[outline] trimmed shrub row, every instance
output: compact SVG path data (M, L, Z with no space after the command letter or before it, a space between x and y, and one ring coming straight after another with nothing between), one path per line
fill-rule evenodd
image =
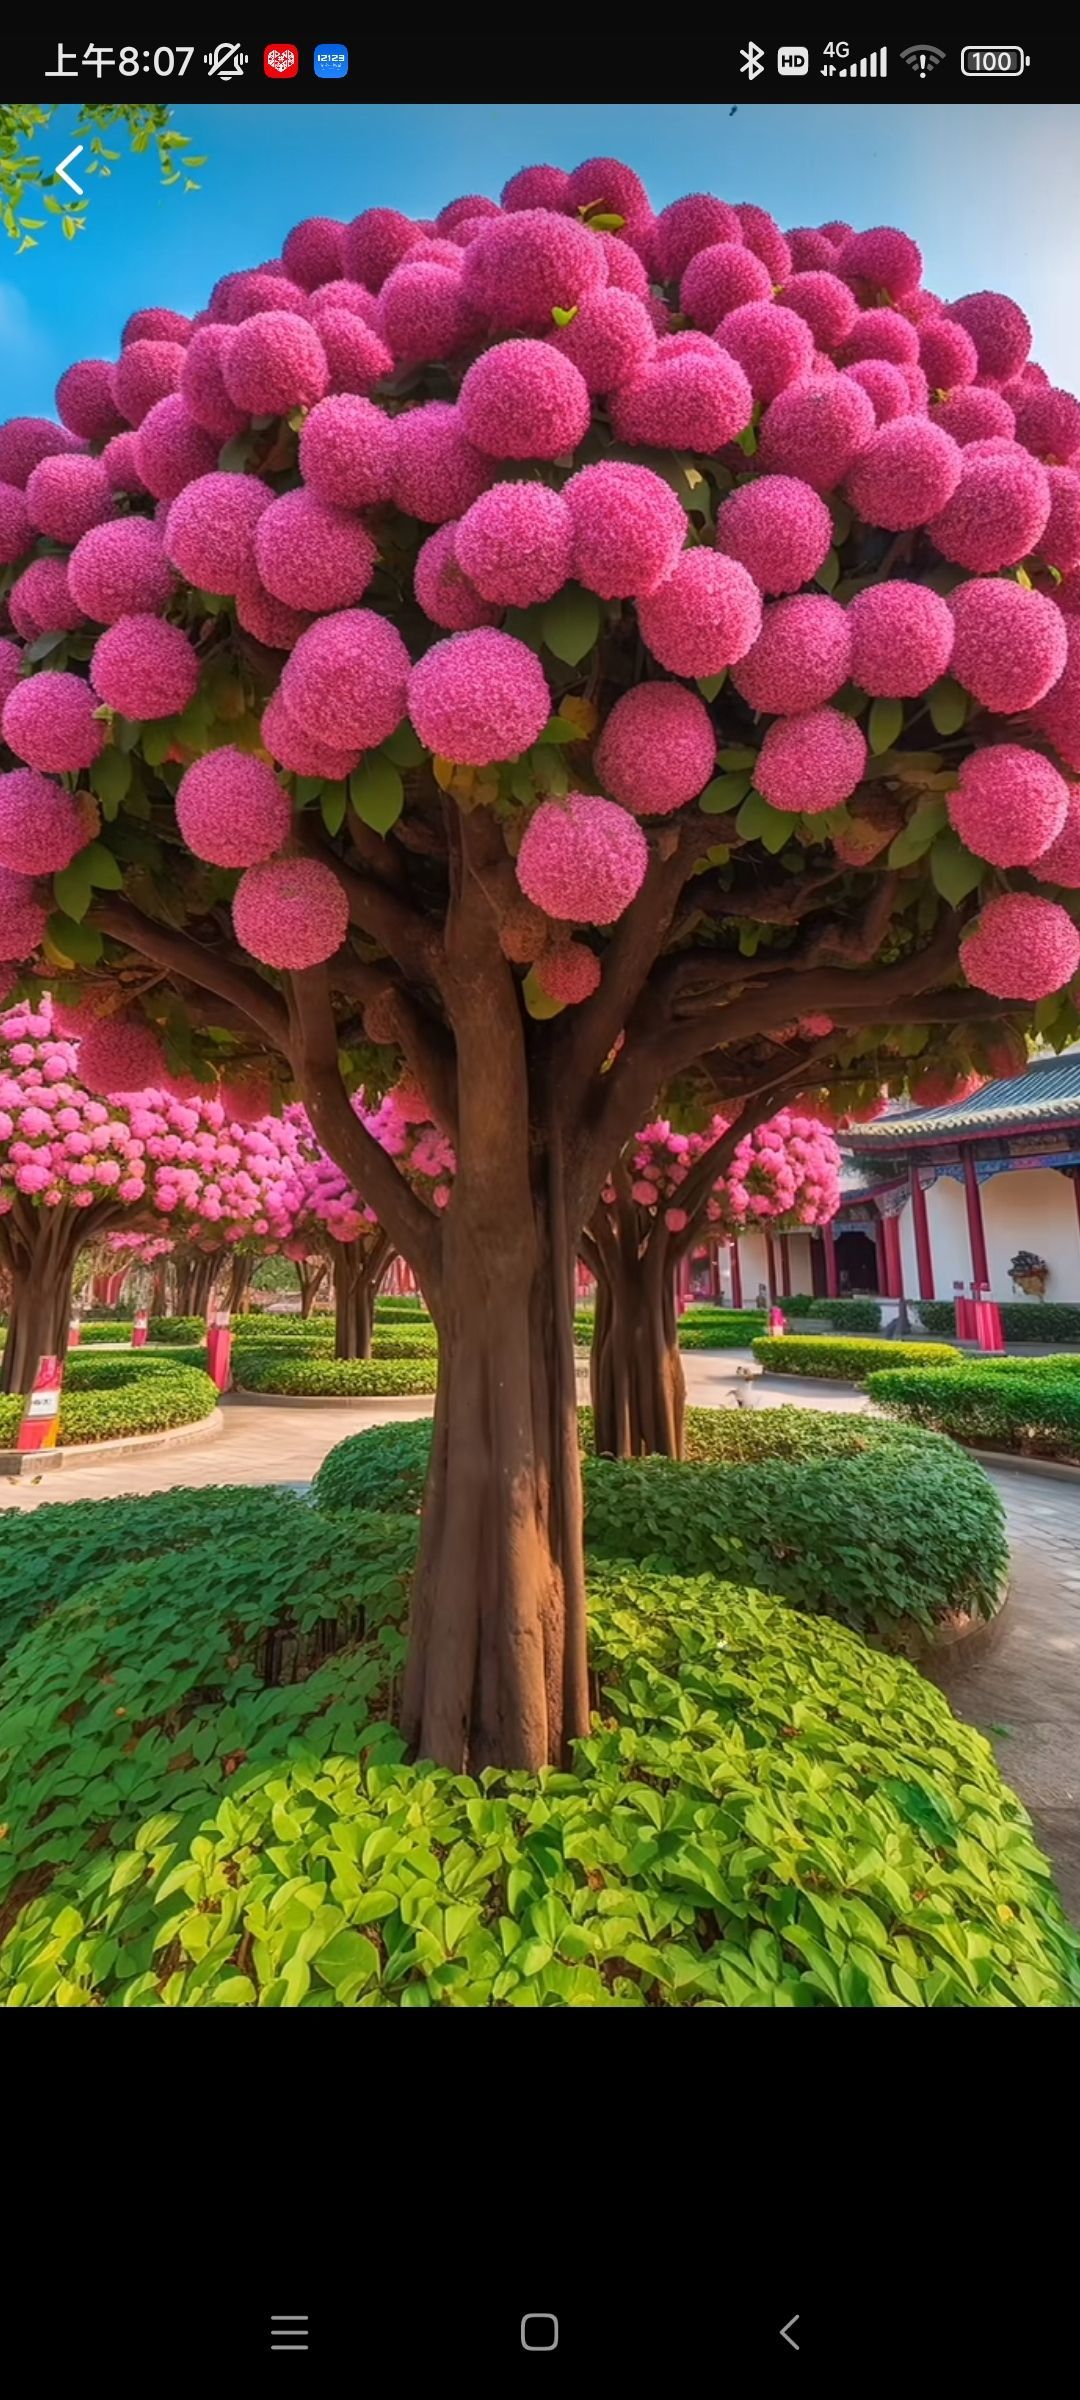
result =
M58 1439L61 1445L78 1445L163 1431L207 1417L218 1404L218 1390L202 1367L202 1351L192 1363L160 1356L147 1362L144 1353L114 1358L80 1358L76 1351L69 1359L61 1401ZM15 1395L0 1399L0 1447L14 1445L23 1411L23 1398Z
M341 1362L328 1355L294 1358L291 1351L284 1355L282 1347L261 1349L250 1343L232 1351L233 1382L239 1390L276 1393L299 1397L356 1397L424 1394L435 1392L438 1360L433 1352L420 1357Z
M808 1335L761 1337L752 1342L755 1357L767 1372L862 1383L873 1370L894 1366L937 1368L960 1363L962 1354L948 1345L941 1344Z
M1080 1462L1080 1378L1074 1369L1061 1371L1056 1361L966 1363L941 1373L876 1372L868 1380L873 1400L912 1426L928 1427L961 1441L1001 1451Z
M807 1620L759 1592L615 1560L594 1565L590 1580L590 1661L603 1696L597 1728L577 1747L573 1769L536 1785L521 1775L471 1779L400 1763L401 1743L384 1719L401 1660L405 1578L417 1544L416 1520L359 1513L343 1520L264 1494L270 1539L239 1533L103 1573L21 1638L0 1684L0 1797L11 1832L3 1869L13 1910L30 1880L54 1879L22 1908L0 1951L0 2002L25 2006L1056 2006L1080 2004L1080 1956L1022 1806L1003 1784L987 1742L907 1663L876 1654L842 1627Z
M635 1559L662 1572L743 1576L806 1610L830 1615L895 1642L909 1623L929 1630L937 1619L963 1614L990 1617L998 1605L1008 1561L1001 1502L982 1470L951 1443L876 1420L791 1409L688 1412L687 1443L695 1468L658 1459L618 1462L585 1456L586 1543L591 1553ZM315 1481L315 1503L322 1509L369 1508L419 1510L431 1439L429 1420L350 1436L328 1454ZM591 1412L582 1410L582 1438L591 1437Z
M1007 1301L1000 1304L1003 1330L1006 1340L1015 1342L1048 1343L1080 1340L1080 1305L1040 1301ZM930 1334L955 1334L955 1308L953 1302L920 1300L917 1304L921 1323Z
M839 1330L855 1333L875 1333L881 1328L881 1308L878 1301L870 1298L832 1298L822 1297L811 1301L806 1313L810 1318L827 1320ZM788 1314L793 1313L787 1300L781 1304Z

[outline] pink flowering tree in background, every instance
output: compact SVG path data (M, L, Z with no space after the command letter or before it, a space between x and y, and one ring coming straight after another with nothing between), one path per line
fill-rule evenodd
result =
M308 1239L320 1244L331 1272L335 1315L335 1356L343 1360L371 1356L375 1298L394 1254L393 1240L344 1174L318 1142L303 1106L295 1103L285 1113L298 1145L298 1171L302 1197L297 1210L295 1243ZM428 1100L414 1087L403 1082L373 1107L359 1091L352 1098L353 1111L416 1191L429 1196L432 1207L442 1210L451 1200L454 1154L445 1134L431 1122Z
M918 244L900 229L780 228L761 205L694 193L657 210L629 165L593 158L575 169L525 168L496 200L469 194L423 225L390 208L296 225L276 261L224 276L189 322L148 307L127 323L117 358L76 361L57 386L58 422L18 419L0 429L0 555L8 576L0 827L0 950L32 998L45 977L105 987L175 1072L230 1046L280 1062L318 1137L420 1279L440 1331L440 1382L402 1712L408 1741L449 1766L551 1761L589 1720L572 1333L573 1258L614 1162L663 1093L688 1080L708 1117L820 1083L843 1101L956 1061L981 1023L1071 1038L1080 947L1080 406L1035 364L1023 310L991 289L948 302L926 288ZM408 1180L350 1104L405 1066L457 1158L452 1202L442 1212ZM799 1028L828 1017L828 1044Z
M297 1192L291 1144L279 1120L248 1128L229 1124L220 1101L185 1098L158 1089L101 1096L86 1084L84 1054L94 1046L59 1033L48 994L34 1004L19 1001L0 1016L0 1255L11 1279L12 1301L0 1379L5 1392L28 1391L42 1353L66 1354L74 1270L81 1249L123 1229L159 1237L168 1229L207 1262L206 1298L230 1244L288 1231Z
M728 1239L762 1224L779 1231L828 1223L839 1206L841 1158L834 1137L817 1121L783 1109L763 1122L753 1124L751 1111L731 1122L718 1115L700 1132L681 1132L664 1119L647 1125L625 1146L605 1184L582 1243L582 1254L597 1278L591 1369L595 1443L598 1453L622 1457L656 1452L675 1458L682 1456L685 1386L677 1339L676 1278L680 1262L704 1235Z

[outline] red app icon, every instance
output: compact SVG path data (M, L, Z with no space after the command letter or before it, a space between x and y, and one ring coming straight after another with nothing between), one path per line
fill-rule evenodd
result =
M264 50L264 71L266 75L275 79L288 79L297 75L299 66L299 51L294 45L284 43L267 46Z

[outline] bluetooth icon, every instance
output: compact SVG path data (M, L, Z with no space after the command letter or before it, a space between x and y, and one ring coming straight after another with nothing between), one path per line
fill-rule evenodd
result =
M752 80L763 72L764 51L756 42L751 41L740 53L743 63L740 70Z

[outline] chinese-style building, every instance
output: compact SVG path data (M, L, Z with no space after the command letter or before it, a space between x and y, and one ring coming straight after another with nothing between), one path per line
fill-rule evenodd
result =
M1008 1274L1009 1262L1021 1249L1034 1253L1048 1264L1047 1299L1080 1303L1080 1047L1058 1056L1034 1060L1022 1075L990 1083L968 1099L928 1110L908 1109L851 1129L841 1142L849 1162L840 1210L823 1237L814 1236L813 1288L817 1291L950 1300L956 1284L988 1286L997 1301L1017 1296Z

